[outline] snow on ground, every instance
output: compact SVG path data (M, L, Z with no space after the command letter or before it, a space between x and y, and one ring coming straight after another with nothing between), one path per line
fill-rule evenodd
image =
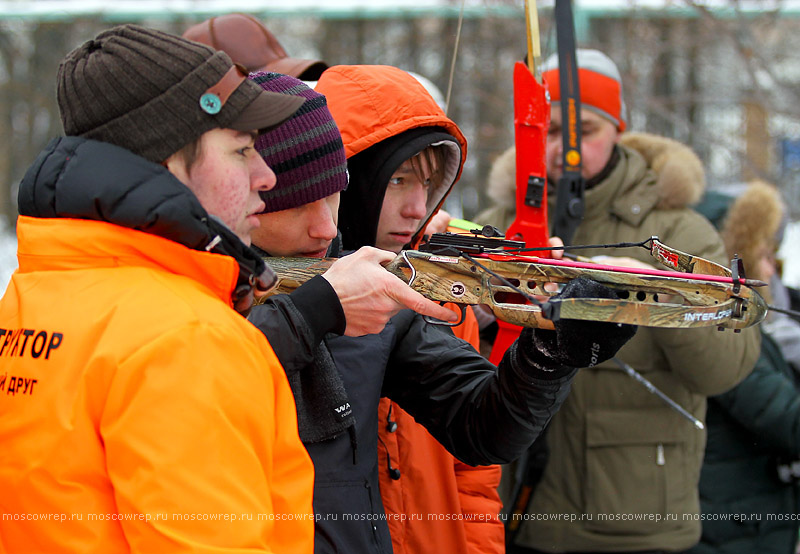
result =
M795 288L800 288L800 222L792 222L787 226L779 252L778 256L783 262L783 280L786 285Z
M17 245L15 234L0 227L0 291L5 291L6 288L12 274L17 267L16 249Z

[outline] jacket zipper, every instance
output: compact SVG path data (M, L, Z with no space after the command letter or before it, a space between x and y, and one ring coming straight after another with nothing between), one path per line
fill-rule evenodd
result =
M383 550L379 536L376 522L379 520L375 519L372 521L368 521L368 523L371 527L373 540L375 545L378 552L383 552ZM365 481L364 485L366 489L369 498L370 506L370 510L373 515L375 515L375 507L372 494L372 489L369 481Z

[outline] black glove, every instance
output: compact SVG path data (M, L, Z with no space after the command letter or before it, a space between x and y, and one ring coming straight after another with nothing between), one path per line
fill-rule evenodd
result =
M573 368L591 367L611 358L636 332L637 326L624 324L581 320L560 319L554 323L555 330L535 329L526 328L522 332L518 343L520 352L528 363L544 371L552 372L566 367ZM618 298L615 291L601 284L586 278L580 277L569 282L555 298Z

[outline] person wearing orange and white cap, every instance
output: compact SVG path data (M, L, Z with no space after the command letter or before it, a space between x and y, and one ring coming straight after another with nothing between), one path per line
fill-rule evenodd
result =
M507 545L508 553L567 552L680 552L696 544L700 536L698 482L706 435L609 361L581 371L574 381L571 394L549 424L545 441L550 453L533 491L524 520ZM670 139L642 133L628 133L620 70L608 56L596 50L578 50L583 172L586 181L585 214L572 239L574 245L641 241L655 235L674 248L728 265L724 244L712 225L689 207L698 200L705 186L701 162L690 149ZM749 375L759 354L758 330L746 330L739 334L708 329L675 329L642 328L616 356L640 372L685 409L701 420L706 416L706 397L728 390ZM476 216L475 221L505 229L514 219L515 155L513 148L499 157L490 174L489 193L498 205ZM557 57L552 56L543 65L543 75L552 96L551 121L546 147L550 214L554 212L557 182L562 173L561 115ZM644 249L604 249L609 264L633 266L653 263ZM504 472L504 485L513 490L523 469ZM597 250L586 249L574 251L581 256L596 256ZM503 491L507 505L517 498Z
M582 173L588 190L595 183L605 178L619 160L619 151L615 148L627 126L627 110L622 94L622 82L620 73L613 61L600 51L579 49L577 53L578 65L578 77L580 85ZM502 154L493 166L489 178L487 193L494 205L477 215L475 221L482 223L490 223L503 230L508 228L515 216L513 176L515 149L511 148ZM551 100L551 122L547 143L548 186L553 187L561 175L561 128L560 87L558 78L557 57L551 56L543 65L542 77L547 83ZM691 154L689 162L699 163Z

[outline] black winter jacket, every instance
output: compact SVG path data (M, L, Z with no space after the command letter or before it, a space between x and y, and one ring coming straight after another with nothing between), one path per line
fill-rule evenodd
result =
M565 399L575 370L560 369L550 373L525 370L514 344L497 369L446 327L427 324L419 315L407 309L394 317L380 334L354 338L328 334L325 341L347 390L355 422L355 442L347 432L328 440L306 444L315 466L314 508L316 515L315 553L349 552L392 552L391 542L378 487L377 416L379 399L383 394L397 402L459 459L473 465L509 462L522 454ZM322 320L335 321L336 306L322 282L308 283L290 295L277 295L266 305L254 307L249 319L263 331L289 374L313 357L314 343L325 331L317 323ZM313 305L313 315L306 310ZM308 322L317 324L316 331Z

